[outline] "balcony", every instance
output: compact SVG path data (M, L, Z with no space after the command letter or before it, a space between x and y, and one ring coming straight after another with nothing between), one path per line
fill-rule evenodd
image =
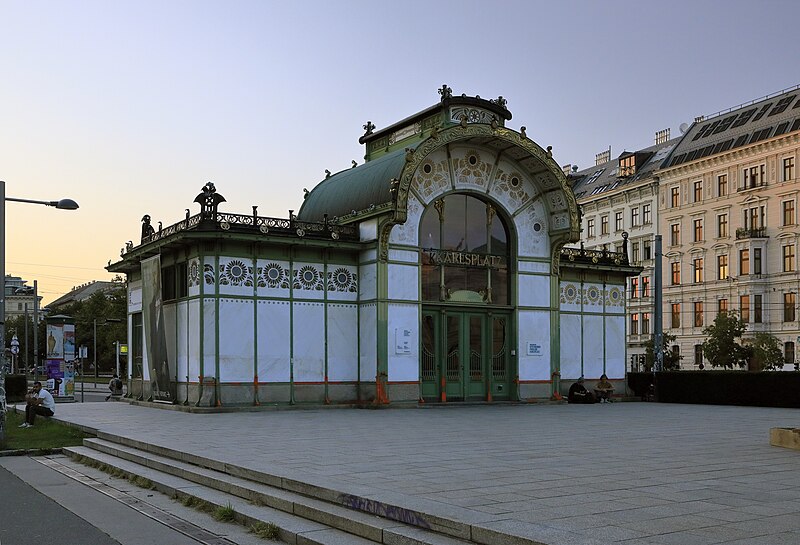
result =
M768 238L767 231L766 227L762 227L758 228L749 229L745 228L736 228L736 239L738 240L750 238Z

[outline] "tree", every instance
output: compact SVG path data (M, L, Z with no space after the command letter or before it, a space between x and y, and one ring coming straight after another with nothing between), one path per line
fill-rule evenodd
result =
M663 358L664 370L675 370L680 369L680 360L684 357L669 348L672 343L676 340L676 336L665 333L662 336L663 344L662 348ZM645 357L645 372L652 372L655 361L655 335L653 335L646 348Z
M721 367L725 369L732 369L736 367L746 367L750 354L748 347L743 346L736 340L741 338L748 325L734 312L722 312L718 314L713 323L705 328L702 332L708 337L702 345L704 355L713 367Z
M756 370L782 370L784 363L784 357L779 339L770 333L762 332L758 332L746 348L750 350L751 360Z

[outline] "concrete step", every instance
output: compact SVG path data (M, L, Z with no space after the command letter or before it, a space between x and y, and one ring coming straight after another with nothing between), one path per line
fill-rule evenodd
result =
M159 482L171 487L168 477L175 478L261 505L320 524L333 530L346 532L352 538L359 537L374 543L382 543L388 545L464 545L471 542L425 529L408 525L392 519L345 507L339 504L248 479L158 454L103 439L86 439L81 451L83 456L95 459L84 452L89 449L136 465L124 471L141 467L164 475ZM388 513L396 518L416 516L399 510ZM326 532L325 536L335 539L335 532ZM104 457L102 463L117 467ZM237 473L243 474L247 472L238 467ZM75 448L66 452L78 452ZM350 499L358 503L360 499ZM375 507L367 505L368 510ZM317 492L312 486L311 492ZM337 494L337 500L342 496Z

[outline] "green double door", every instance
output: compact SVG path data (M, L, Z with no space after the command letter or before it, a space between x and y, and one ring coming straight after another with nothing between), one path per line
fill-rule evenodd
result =
M509 370L511 338L509 313L464 311L445 309L427 309L423 311L421 329L421 386L423 399L429 402L478 401L510 400L511 387Z

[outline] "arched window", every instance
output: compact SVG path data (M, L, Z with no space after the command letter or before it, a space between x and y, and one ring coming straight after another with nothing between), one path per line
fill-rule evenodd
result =
M509 304L508 273L509 259L508 230L492 205L473 196L462 194L451 194L435 201L424 213L420 229L420 246L422 250L422 297L424 301L444 301L504 305Z

